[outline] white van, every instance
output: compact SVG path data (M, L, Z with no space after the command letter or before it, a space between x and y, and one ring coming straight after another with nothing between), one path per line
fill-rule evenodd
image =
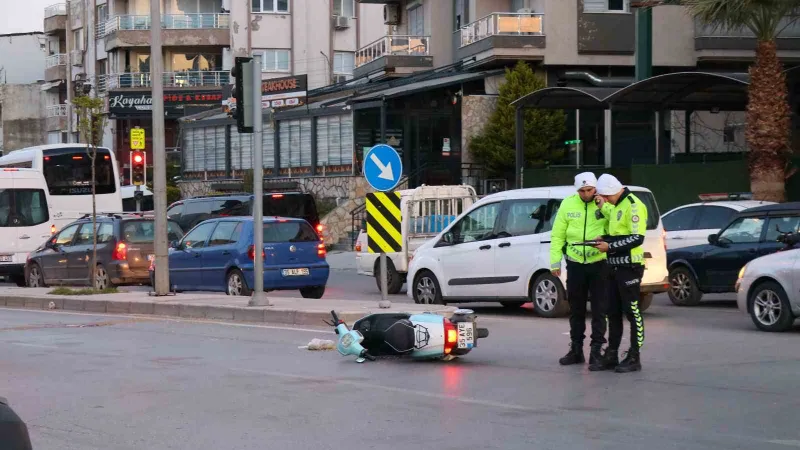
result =
M566 264L562 262L561 278L555 278L550 271L550 232L558 209L563 199L576 193L574 186L555 186L504 191L482 198L435 237L419 247L413 256L408 271L409 287L406 294L417 303L499 302L508 307L518 307L530 301L538 314L547 318L567 315L570 309L566 299ZM627 186L644 203L648 211L647 231L644 246L646 267L642 283L641 311L648 308L655 293L666 292L668 288L665 238L656 201L651 191L643 187ZM449 243L447 238L456 227L465 240L459 243Z
M45 179L41 172L35 169L5 168L0 170L0 275L10 279L19 286L25 286L24 268L28 254L36 249L50 237L56 225L51 219L51 213L48 200L49 196Z

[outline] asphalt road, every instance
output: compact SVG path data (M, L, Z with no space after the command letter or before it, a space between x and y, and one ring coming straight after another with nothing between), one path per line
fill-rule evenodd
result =
M314 352L297 348L313 338L335 338L331 330L227 325L214 323L0 309L0 391L29 425L35 450L222 449L306 448L311 449L371 448L504 449L784 449L800 447L800 432L795 424L799 404L795 394L800 364L797 348L800 329L784 334L757 333L748 318L724 302L691 309L658 304L645 314L646 340L643 356L644 372L630 374L590 373L584 367L559 367L557 360L567 348L567 321L536 318L523 311L497 318L479 307L480 322L492 332L468 357L449 363L416 363L394 360L358 364L333 352Z

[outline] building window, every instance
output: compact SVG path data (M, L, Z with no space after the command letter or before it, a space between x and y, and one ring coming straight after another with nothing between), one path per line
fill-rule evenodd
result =
M630 0L583 0L584 4L584 12L588 13L609 12L628 12Z
M423 6L418 6L408 11L408 34L411 36L424 36L424 13Z
M252 12L257 13L289 13L288 0L252 0Z
M334 4L333 3L334 10L333 14L336 16L355 17L355 0L333 0Z
M465 26L469 23L469 0L454 0L454 30L458 30Z
M334 52L334 74L352 75L354 69L355 61L355 54L352 52Z
M290 72L290 51L281 49L271 49L269 50L261 50L254 52L262 55L262 72Z

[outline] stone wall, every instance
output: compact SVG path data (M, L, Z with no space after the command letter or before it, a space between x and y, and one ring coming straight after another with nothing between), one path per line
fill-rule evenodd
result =
M472 138L481 132L495 110L497 105L498 97L493 95L471 95L473 96L463 96L461 112L462 120L462 163L473 163L469 149L469 143Z

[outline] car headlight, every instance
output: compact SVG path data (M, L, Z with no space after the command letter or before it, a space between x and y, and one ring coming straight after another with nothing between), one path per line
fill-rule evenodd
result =
M747 268L747 264L740 269L740 270L738 274L738 279L741 280L744 276Z

